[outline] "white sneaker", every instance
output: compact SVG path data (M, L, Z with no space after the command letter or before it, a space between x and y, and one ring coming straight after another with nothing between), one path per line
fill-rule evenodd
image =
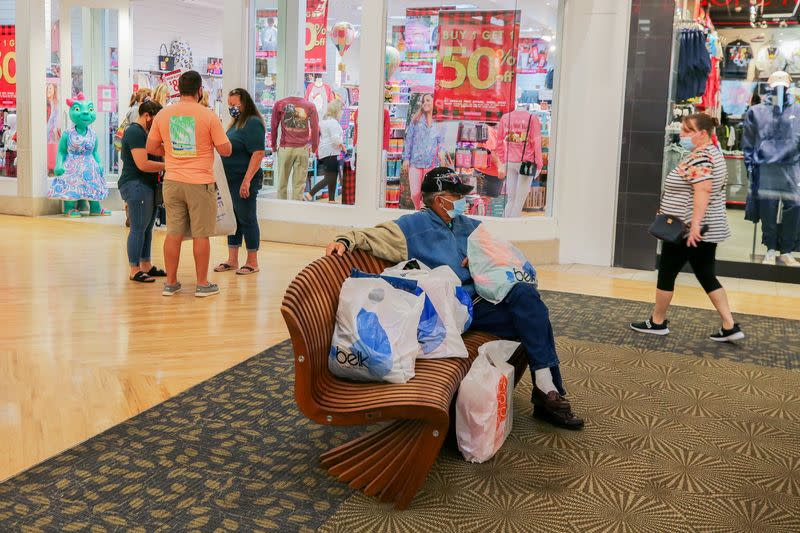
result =
M793 257L791 253L781 254L777 259L777 264L781 264L785 266L800 267L800 263Z
M776 263L777 252L774 250L769 250L765 256L762 262L762 264L771 265L775 265Z

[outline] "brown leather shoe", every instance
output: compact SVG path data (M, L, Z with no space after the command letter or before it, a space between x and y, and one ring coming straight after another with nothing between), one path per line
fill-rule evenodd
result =
M583 429L584 421L572 412L570 403L554 390L546 395L535 387L533 397L534 409L533 413L534 417L548 422L558 427L573 430Z

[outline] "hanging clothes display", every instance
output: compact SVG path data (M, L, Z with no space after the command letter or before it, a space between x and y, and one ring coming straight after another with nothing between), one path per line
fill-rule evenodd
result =
M755 64L755 68L758 78L767 78L777 71L785 71L787 66L787 61L780 49L775 43L770 43L759 50L756 55Z
M706 91L708 78L712 68L711 58L706 46L707 36L705 30L695 29L681 29L676 98L679 102L704 95Z
M746 79L751 61L753 60L753 49L749 43L740 39L736 39L730 43L725 47L725 61L722 75L727 79Z

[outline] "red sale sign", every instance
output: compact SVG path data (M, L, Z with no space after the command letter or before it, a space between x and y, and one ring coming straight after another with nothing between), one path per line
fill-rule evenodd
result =
M0 28L0 107L16 107L16 74L17 70L15 32L15 25L2 25Z
M170 93L169 94L170 98L175 98L180 96L179 85L179 79L183 72L183 70L179 69L164 74L162 78L163 83L167 85L169 89Z
M328 0L307 0L305 44L305 73L320 73L325 72L326 68L327 36L327 22Z
M434 95L434 114L436 120L471 120L495 122L504 114L513 110L516 90L516 66L518 51L520 12L516 10L498 11L442 11L439 15L439 40Z

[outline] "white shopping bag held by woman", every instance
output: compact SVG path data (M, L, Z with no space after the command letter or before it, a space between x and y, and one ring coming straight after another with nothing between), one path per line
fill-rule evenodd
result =
M506 341L493 341L479 347L479 354L460 386L456 403L456 435L459 449L467 461L482 463L491 458L500 448L511 431L513 414L514 367L506 362L520 345L516 342Z

